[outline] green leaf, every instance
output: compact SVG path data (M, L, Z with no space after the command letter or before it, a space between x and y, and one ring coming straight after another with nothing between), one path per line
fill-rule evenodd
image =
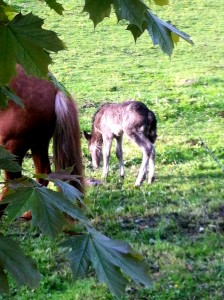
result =
M55 186L59 187L61 191L67 199L68 199L74 204L77 199L83 204L84 204L83 197L83 195L79 190L68 183L60 180L55 180L54 182Z
M142 29L142 25L144 20L145 20L145 13L148 7L141 1L137 0L114 0L114 7L115 11L118 21L122 20L123 19L127 20L130 24L133 24L137 26L141 29Z
M39 284L41 277L40 273L37 271L36 266L33 260L29 257L25 255L19 247L18 244L19 243L1 235L0 236L0 267L1 291L8 289L7 279L4 270L5 270L12 276L18 285L27 285L32 288L36 288Z
M63 84L58 81L54 75L50 72L48 74L48 78L55 86L58 90L62 91L63 94L67 95L67 96L72 98L71 94L69 92Z
M174 26L168 22L165 22L161 20L150 11L148 10L146 14L147 28L146 28L148 31L152 39L154 45L159 45L163 52L170 56L172 54L174 46L174 42L177 42L176 38L172 37L172 32L179 36L188 42L188 43L193 44L193 43L190 38L186 33L180 31Z
M12 7L8 5L2 1L0 1L0 22L7 22L13 19L18 12Z
M72 251L69 252L68 256L70 260L71 266L75 279L85 277L87 274L89 267L91 263L89 255L88 248L89 236L87 235L78 235L75 237L73 237L61 244L61 246L66 247L71 247Z
M64 10L63 6L55 0L45 0L45 1L49 7L59 14L60 15L62 15Z
M94 27L104 19L105 17L109 17L111 12L111 5L113 1L114 0L85 0L85 4L83 10L83 12L85 12L89 13L89 18L93 21L94 25Z
M120 241L113 240L91 228L87 227L88 233L81 236L76 236L71 238L62 244L62 246L69 247L73 250L69 253L69 258L71 262L71 267L75 277L82 277L86 275L91 263L95 270L99 281L107 284L111 292L120 298L124 294L126 286L128 282L126 278L123 274L124 273L137 283L147 286L152 286L146 269L146 265L141 255L137 253L135 253L127 243Z
M4 149L3 146L0 146L0 169L6 170L12 172L17 172L22 170L22 167L14 160L16 160L16 156L15 156Z
M2 91L1 85L0 87L0 109L3 109L1 108L5 109L7 107L8 101L8 100L6 96Z
M43 24L43 20L29 12L27 15L17 14L13 20L6 25L0 26L0 70L4 69L4 72L0 72L0 83L5 84L16 74L16 70L15 66L17 62L22 65L28 75L32 75L46 78L48 73L48 66L52 61L49 55L49 51L57 52L65 48L62 42L53 31L46 30L41 28Z
M144 29L141 30L139 27L133 24L129 24L127 27L127 30L130 30L134 38L135 42L136 42L139 37L141 36L144 31ZM143 25L144 27L144 22Z
M8 293L9 291L9 286L6 274L2 267L1 268L1 263L0 266L0 283L1 281L0 288L0 294L4 293Z
M59 170L55 172L50 173L45 179L49 181L53 181L55 186L60 188L60 190L68 200L70 200L73 205L78 198L79 202L80 203L81 203L85 206L86 206L85 202L83 200L83 194L76 188L69 183L71 181L75 181L81 184L80 180L78 180L76 175L72 175L71 173L73 170L73 166L63 170Z
M20 107L24 108L24 104L20 98L21 97L19 97L15 94L6 86L4 86L4 87L0 85L0 94L3 94L6 98L7 99L13 100L16 104L22 106ZM1 108L1 104L0 106ZM6 102L7 104L7 101Z
M81 209L75 206L75 204L65 197L64 197L62 193L53 191L43 186L37 186L33 187L26 186L28 187L20 187L16 188L15 192L5 196L3 201L1 202L2 204L9 203L5 211L8 213L8 220L9 222L19 217L28 210L30 210L32 214L32 225L39 227L41 231L45 234L49 235L50 237L54 237L62 231L62 228L65 224L65 219L63 213L65 213L72 217L73 219L77 219L83 223L84 225L88 225L88 219L84 215Z

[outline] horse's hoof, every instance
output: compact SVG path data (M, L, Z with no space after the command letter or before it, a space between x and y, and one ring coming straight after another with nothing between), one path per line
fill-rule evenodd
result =
M22 216L23 219L30 220L32 219L32 215L30 210L28 211L26 211Z

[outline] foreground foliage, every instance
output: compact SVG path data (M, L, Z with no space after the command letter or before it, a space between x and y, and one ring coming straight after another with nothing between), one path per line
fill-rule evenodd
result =
M65 45L58 37L55 31L47 30L42 27L44 23L43 19L30 13L24 15L19 12L18 6L12 4L8 5L2 0L0 0L0 69L5 71L0 73L0 91L2 96L6 94L4 85L7 84L16 73L15 65L18 63L22 65L27 74L32 74L38 77L42 77L47 78L48 68L52 61L50 53L60 51L65 49ZM84 4L83 11L88 13L95 26L102 21L105 17L109 17L113 6L118 22L122 20L126 20L128 24L127 29L131 31L135 40L140 37L145 30L147 30L152 40L154 45L159 45L163 52L170 56L173 52L174 44L178 41L180 37L192 44L188 35L180 31L169 22L165 22L156 17L145 3L139 0L133 1L134 0L122 1L124 0L104 1L86 0ZM61 15L64 9L62 5L58 3L55 1L44 1L52 9L56 12ZM155 0L156 4L163 5L169 4L167 1L159 1ZM3 102L2 97L0 99Z
M85 228L86 233L79 233L79 236L71 238L64 242L63 246L73 249L69 256L71 261L71 265L75 278L83 277L87 276L90 266L93 267L100 282L105 282L113 294L119 297L125 292L125 288L128 282L122 272L136 282L147 286L151 285L147 268L142 256L134 252L127 243L112 240L96 231L77 203L75 204L75 199L82 201L80 192L63 180L76 180L75 176L70 175L65 172L60 171L47 175L39 175L48 180L52 180L57 187L60 187L62 193L54 191L41 185L29 178L20 178L8 183L9 192L4 198L0 205L8 204L6 209L7 217L7 223L12 222L22 216L26 211L30 210L32 215L32 225L38 228L44 234L52 238L56 238L63 231L67 224L65 214L73 220L78 220L81 225ZM25 256L18 246L16 242L0 234L0 279L2 283L0 287L0 292L4 293L9 291L9 286L6 271L14 278L19 285L27 285L31 287L38 287L41 277L30 258ZM5 167L5 159L1 165L1 158L0 161L0 168L14 171L18 168L17 164L13 161ZM1 148L0 154L0 158L8 157L16 159ZM73 231L76 234L74 226Z

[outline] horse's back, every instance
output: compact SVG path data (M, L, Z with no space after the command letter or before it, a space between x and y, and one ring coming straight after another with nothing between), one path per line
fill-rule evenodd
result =
M55 102L56 88L48 81L39 79L33 76L28 77L20 66L17 66L17 76L12 79L9 85L16 95L23 101L25 109L16 104L10 99L6 110L0 110L0 144L6 144L8 140L20 140L24 139L31 144L37 142L39 138L46 136L46 139L50 138L53 133L55 122Z

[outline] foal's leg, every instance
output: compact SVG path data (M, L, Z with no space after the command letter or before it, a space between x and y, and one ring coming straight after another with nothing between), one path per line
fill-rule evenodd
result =
M106 178L109 172L109 165L110 153L112 142L112 137L104 137L103 140L103 172L102 177L105 178Z
M116 139L117 143L116 150L116 155L118 159L119 163L120 173L120 177L123 178L124 178L124 168L123 157L122 144L123 136L117 136Z
M129 138L135 142L141 149L143 154L141 166L139 172L137 179L135 183L135 186L140 186L145 178L147 173L149 162L150 157L153 150L153 145L144 134L143 132L134 132L127 134Z
M155 181L155 162L156 152L154 144L153 147L150 157L149 162L148 180L148 182L149 184Z
M44 143L42 143L31 148L32 156L34 162L35 168L35 174L44 173L42 174L47 174L51 173L50 163L48 153L48 147L49 143L48 141ZM48 182L48 181L41 179L37 179L37 181L43 185L47 186Z

